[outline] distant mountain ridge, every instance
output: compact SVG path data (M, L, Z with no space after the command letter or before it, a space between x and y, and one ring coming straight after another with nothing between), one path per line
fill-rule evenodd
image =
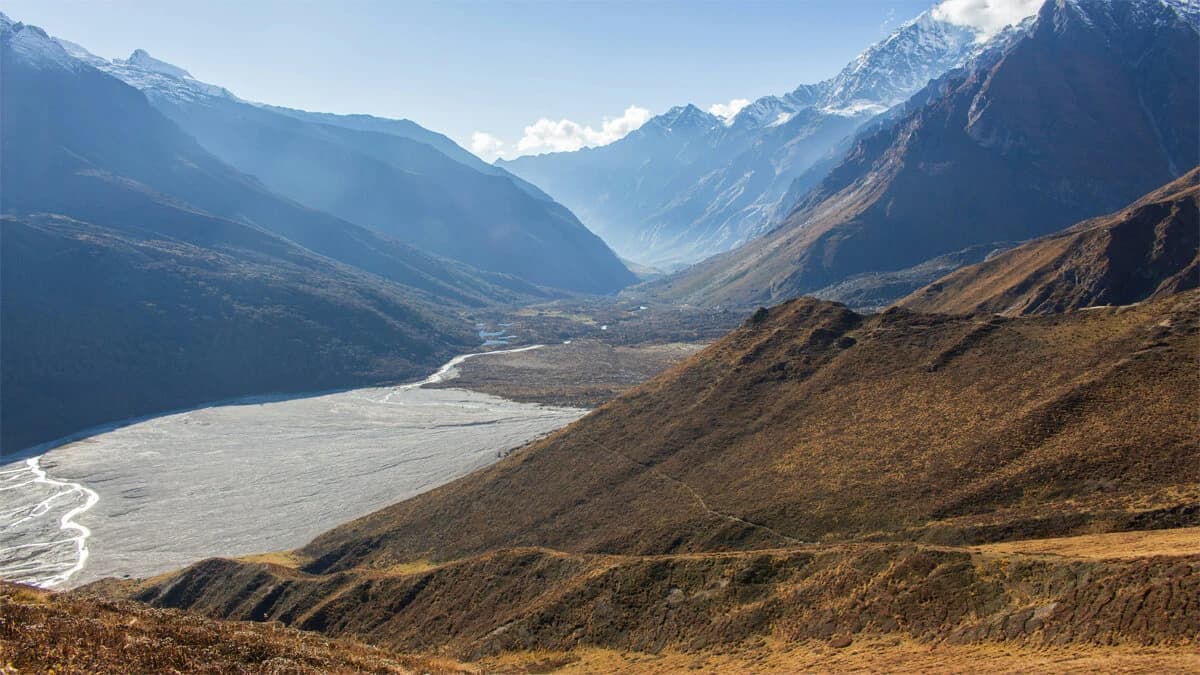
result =
M581 225L574 215L533 186L470 155L447 138L409 121L305 112L246 102L223 88L194 80L184 69L162 62L139 49L129 59L106 61L69 42L60 42L77 58L141 90L154 106L220 159L263 181L269 189L308 206L368 227L429 252L459 260L485 270L518 276L535 284L591 293L611 293L636 280L601 240Z
M464 314L473 307L550 297L549 292L516 277L480 271L460 262L435 257L393 239L274 194L258 181L218 160L154 108L140 91L76 58L41 30L0 16L0 134L2 138L0 311L5 336L0 358L0 448L6 455L92 426L248 394L310 391L412 378L479 343Z
M690 105L677 107L648 121L642 128L609 145L572 152L525 157L496 163L540 186L575 211L625 257L642 263L675 268L730 249L768 230L790 204L784 202L794 183L867 120L901 102L936 77L983 49L972 30L935 19L927 10L860 55L833 78L813 85L802 85L782 96L765 96L746 106L728 122Z
M1196 26L1161 1L1050 0L1027 30L979 56L972 67L953 71L920 92L896 117L860 136L842 161L798 202L794 211L770 234L652 285L647 291L665 298L705 304L752 305L810 293L859 275L903 270L948 253L994 242L1024 240L1053 232L1083 219L1118 209L1149 191L1176 178L1200 161L1200 82L1195 56L1200 47Z
M124 202L137 193L139 200L165 201L199 210L216 217L249 224L286 238L318 254L455 303L478 304L547 294L528 282L505 275L482 273L460 264L439 259L396 240L274 194L254 178L236 170L209 154L193 139L147 104L146 98L135 89L73 57L39 29L0 17L6 48L14 55L6 64L4 212L12 213L57 213L100 225L129 226L128 218L142 215Z
M307 121L361 131L383 133L407 138L433 147L448 157L482 173L505 177L511 180L520 188L536 198L550 202L555 201L537 187L493 164L487 163L443 134L427 129L410 120L385 118L363 114L341 114L313 112L265 104L256 104L261 107Z

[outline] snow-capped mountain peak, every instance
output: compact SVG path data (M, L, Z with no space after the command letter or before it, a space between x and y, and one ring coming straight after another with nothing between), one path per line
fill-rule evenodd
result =
M823 95L828 82L811 85L802 85L791 92L780 96L765 96L744 107L733 119L730 126L746 129L776 126L785 123L799 111L813 106Z
M187 70L155 58L143 49L136 49L128 59L118 59L108 60L91 53L81 46L63 39L52 39L71 57L117 78L151 96L159 96L167 99L190 101L205 98L223 98L240 100L225 88L195 80Z
M831 80L820 107L839 114L857 114L861 112L879 112L905 100L931 80L962 63L979 49L975 30L936 19L929 10L902 25L888 37L864 51Z
M644 125L642 129L646 132L653 130L659 130L666 133L695 130L706 130L723 127L724 123L722 119L689 103L683 106L676 106L653 118Z
M136 49L131 56L123 62L128 65L133 66L149 71L177 78L192 78L191 74L186 70L152 57L149 53L142 49Z
M931 80L960 65L983 48L974 30L937 19L929 10L902 25L886 38L866 49L834 77L819 83L801 86L785 95L762 97L742 109L731 125L743 129L765 128L779 125L804 109L815 107L825 113L846 117L868 117L880 113L905 100Z
M666 115L670 126L702 125L706 126L718 118L702 110L695 105L690 103L684 106L677 106L668 111Z
M46 69L60 68L73 69L78 65L77 61L40 27L13 21L0 12L0 40L11 50L15 57L39 68Z

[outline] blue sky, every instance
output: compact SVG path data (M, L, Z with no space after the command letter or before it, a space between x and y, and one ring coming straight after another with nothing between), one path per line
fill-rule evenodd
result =
M409 118L493 157L483 146L499 141L511 156L530 125L542 120L572 123L584 142L600 143L635 126L646 116L689 101L702 107L784 91L831 76L864 48L932 4L930 0L666 1L574 1L436 2L272 0L215 0L180 2L140 0L3 0L2 10L13 19L39 25L52 34L77 42L102 57L125 57L137 47L188 70L198 79L224 86L243 98L313 110ZM966 3L996 0L946 0Z

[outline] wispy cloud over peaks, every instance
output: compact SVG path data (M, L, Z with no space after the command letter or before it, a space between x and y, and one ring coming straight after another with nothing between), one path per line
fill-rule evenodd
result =
M598 129L590 125L584 125L569 119L554 120L542 118L524 128L523 136L514 144L509 144L501 138L483 131L475 131L470 138L470 150L482 159L490 162L500 158L511 159L523 155L570 151L606 145L620 139L641 126L653 116L650 110L632 104L618 117L604 117Z
M475 131L471 136L470 150L482 159L489 162L493 161L503 155L505 146L505 142L499 138L488 133L479 131Z
M750 99L740 98L735 98L726 103L716 103L709 106L708 112L729 122L743 108L750 103Z
M518 154L533 154L547 152L572 151L585 147L601 146L620 139L646 122L651 116L650 110L631 104L620 117L604 119L599 130L589 125L582 125L569 119L553 120L542 118L531 125L525 127L523 136L517 144Z
M944 0L933 9L934 18L954 24L974 28L980 35L980 39L987 39L1008 25L1015 24L1036 13L1042 4L1042 0Z

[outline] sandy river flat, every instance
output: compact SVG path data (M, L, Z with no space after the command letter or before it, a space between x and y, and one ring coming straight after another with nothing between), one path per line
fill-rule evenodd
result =
M73 586L108 576L149 576L211 556L232 556L297 547L336 525L437 486L498 460L504 453L579 418L586 410L514 402L462 389L431 389L412 386L362 389L308 397L214 406L146 420L49 450L32 467L23 459L0 466L0 578ZM92 492L99 498L83 511Z

